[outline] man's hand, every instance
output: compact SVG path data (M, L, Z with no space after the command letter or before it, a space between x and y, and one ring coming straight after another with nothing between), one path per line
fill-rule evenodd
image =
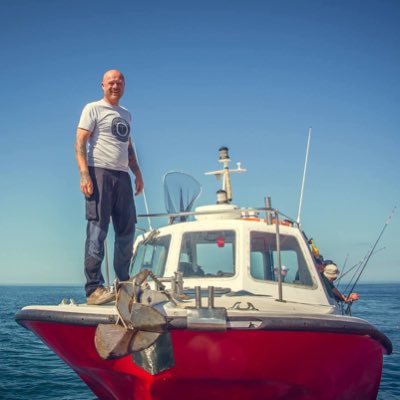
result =
M348 301L351 302L357 301L359 298L359 294L357 293L351 293L347 298Z
M136 196L142 193L144 188L144 184L142 176L140 170L138 170L138 172L135 176L135 194Z
M78 127L76 135L75 149L76 157L78 168L80 172L80 188L82 193L87 197L91 196L93 193L93 183L88 171L86 156L86 145L89 138L92 132L79 128Z
M93 183L88 171L84 171L80 173L80 187L81 191L86 197L90 197L93 193Z
M140 168L139 167L134 149L130 138L129 137L128 152L129 167L135 176L135 194L136 196L142 193L144 188L144 184Z

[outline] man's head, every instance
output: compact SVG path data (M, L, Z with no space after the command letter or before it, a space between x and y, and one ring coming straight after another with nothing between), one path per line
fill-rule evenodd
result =
M340 272L339 271L337 267L334 263L330 263L330 264L325 265L324 272L323 272L326 277L327 278L331 281L332 281L336 280Z
M321 255L315 259L315 262L316 268L319 273L323 273L325 265L324 262L323 256Z
M288 272L288 268L284 265L282 265L281 268L281 275L283 279L287 276ZM274 272L276 278L277 277L279 276L278 268L276 268L278 267L274 268Z
M104 94L104 100L108 102L109 104L114 105L118 105L120 98L124 95L125 80L124 75L120 71L116 70L109 70L104 74L102 82L102 87Z

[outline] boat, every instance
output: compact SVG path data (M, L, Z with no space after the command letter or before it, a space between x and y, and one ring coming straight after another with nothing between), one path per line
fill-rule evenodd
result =
M299 223L272 207L270 198L259 208L244 208L232 204L231 173L245 171L240 165L235 169L229 169L230 157L227 147L219 149L220 168L207 174L217 176L222 182L215 203L192 208L200 190L193 178L177 172L169 174L164 196L168 205L166 213L141 215L145 218L164 218L168 222L161 227L148 229L135 240L130 281L114 282L116 301L100 306L64 301L56 305L32 305L22 308L15 316L17 322L34 333L67 364L73 369L99 399L125 400L182 399L286 399L363 400L376 399L380 383L384 356L392 353L392 344L387 336L367 321L346 313L329 291L316 267L314 255L308 240ZM188 185L179 183L182 176Z

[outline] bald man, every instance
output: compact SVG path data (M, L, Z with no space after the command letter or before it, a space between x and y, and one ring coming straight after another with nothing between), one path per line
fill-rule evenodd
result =
M136 213L133 192L129 170L133 172L135 179L135 196L143 192L143 179L135 154L130 137L132 120L130 112L125 108L120 106L119 102L124 93L125 85L124 75L118 69L105 72L101 85L104 95L102 99L88 104L83 109L76 133L76 158L80 174L80 188L85 197L86 203L87 234L85 248L85 257L84 261L86 281L85 287L87 304L96 305L104 304L114 300L116 296L103 286L104 280L101 270L101 266L104 256L104 242L106 238L111 216L115 233L114 254L114 268L117 278L121 281L129 279L129 269L132 253L136 219Z

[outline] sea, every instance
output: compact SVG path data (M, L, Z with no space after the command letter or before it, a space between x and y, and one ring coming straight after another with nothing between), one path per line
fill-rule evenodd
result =
M0 286L0 400L47 400L51 399L64 400L95 400L96 396L92 393L73 371L38 339L34 334L17 324L14 319L16 312L26 305L35 304L57 304L64 298L68 299L72 298L79 302L85 302L83 287L72 286L68 287L54 286ZM378 400L400 400L400 283L396 284L360 284L356 290L360 296L360 300L353 305L353 315L366 319L383 331L392 341L394 349L393 354L384 357L383 375L378 396Z

